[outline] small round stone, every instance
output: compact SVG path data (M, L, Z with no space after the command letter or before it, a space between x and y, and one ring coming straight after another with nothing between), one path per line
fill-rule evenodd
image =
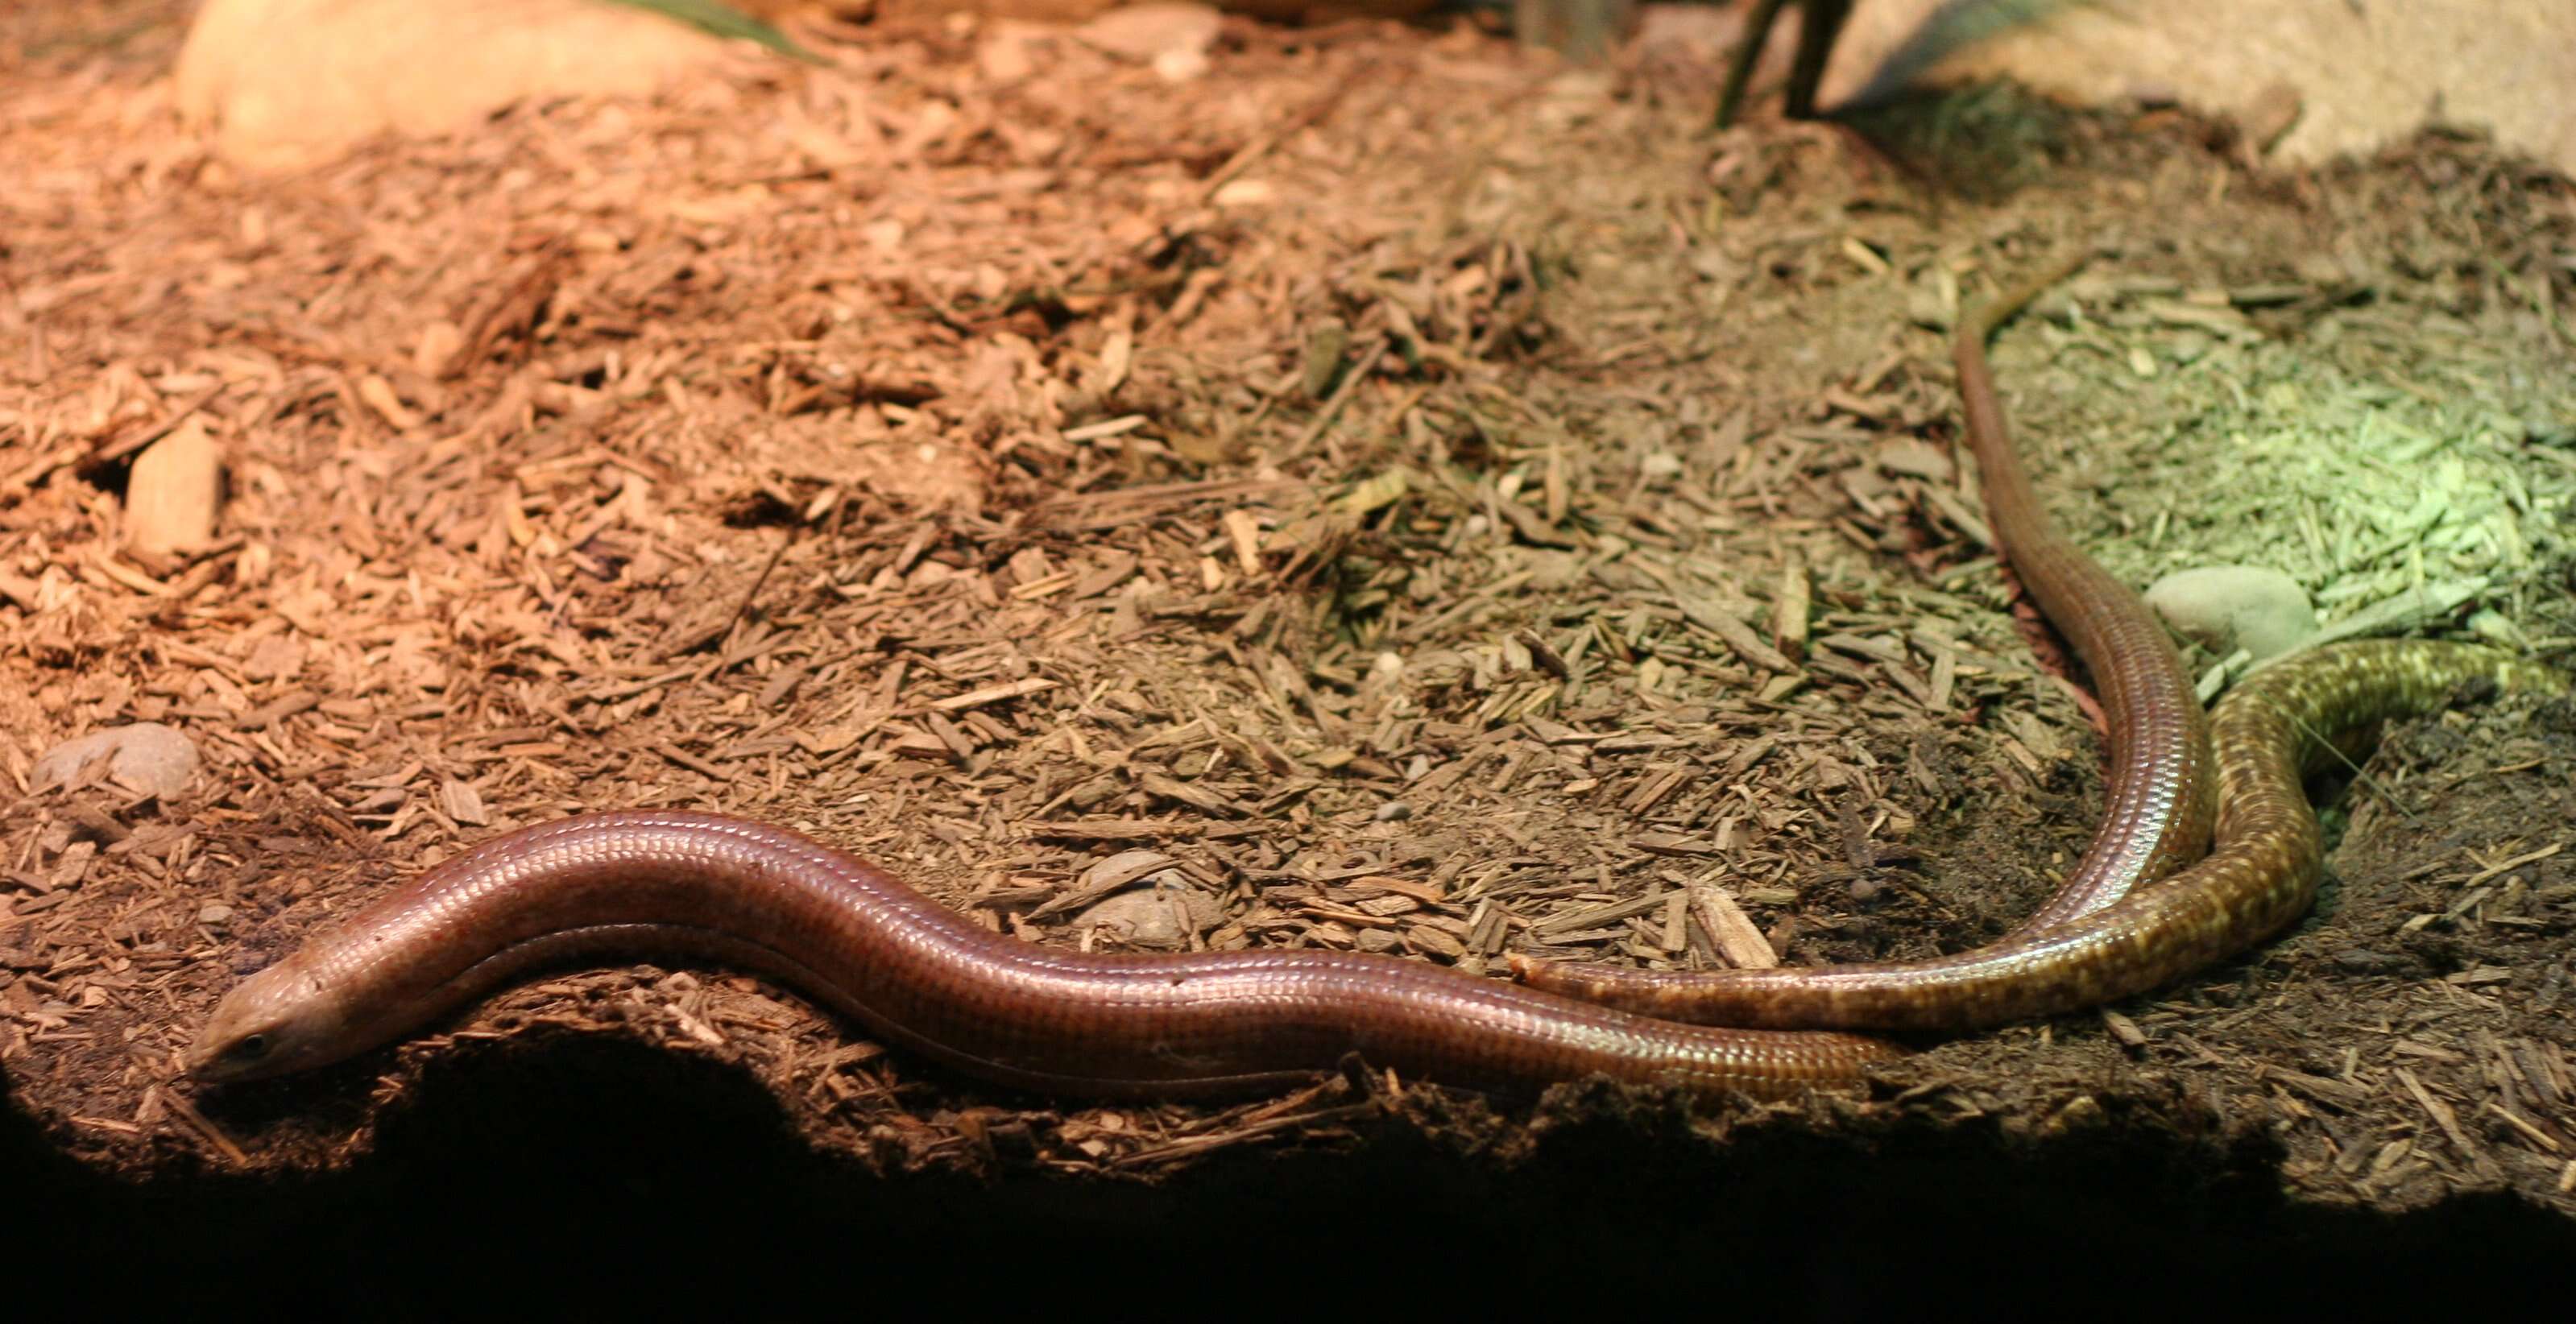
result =
M2223 658L2242 648L2257 662L2288 652L2315 634L2320 626L2304 590L2289 575L2265 567L2223 566L2182 570L2158 580L2145 594L2146 601L2174 630Z

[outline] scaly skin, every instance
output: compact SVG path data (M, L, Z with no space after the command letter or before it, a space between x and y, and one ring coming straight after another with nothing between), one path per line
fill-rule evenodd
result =
M446 861L237 987L220 1002L191 1055L191 1074L216 1083L313 1068L393 1040L539 966L612 951L708 957L778 975L886 1038L992 1080L1049 1092L1094 1096L1165 1097L1267 1089L1330 1069L1346 1054L1448 1084L1526 1088L1589 1076L1777 1098L1861 1081L1867 1063L1898 1055L1893 1046L1852 1035L1711 1029L1653 1021L1406 958L1306 950L1149 955L1076 953L990 933L865 862L782 829L710 813L622 812L579 816L506 834Z

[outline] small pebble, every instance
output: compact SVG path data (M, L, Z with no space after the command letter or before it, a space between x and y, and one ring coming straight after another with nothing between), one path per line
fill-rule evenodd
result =
M2258 662L2291 650L2318 632L2318 622L2304 590L2286 574L2263 567L2228 566L2187 569L2159 579L2144 595L2147 602L2174 630L2220 656L2242 649Z
M1083 910L1074 921L1075 928L1105 928L1129 946L1166 949L1186 948L1193 933L1203 934L1222 921L1222 908L1213 896L1193 888L1164 885L1127 891L1103 900Z
M30 773L30 790L41 791L104 779L159 798L175 797L186 788L200 764L199 752L186 735L164 723L142 722L95 732L59 744L39 757Z
M1153 62L1170 55L1204 56L1219 35L1224 17L1215 7L1178 0L1151 0L1110 10L1073 30L1078 40L1101 51L1142 62Z
M221 495L221 450L202 423L192 416L136 457L128 477L125 503L127 544L138 553L159 556L196 549L213 541Z

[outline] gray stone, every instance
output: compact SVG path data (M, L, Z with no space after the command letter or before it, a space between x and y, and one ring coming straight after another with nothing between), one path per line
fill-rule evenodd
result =
M186 735L164 723L144 722L94 732L59 744L38 758L31 772L31 789L38 791L105 780L162 798L174 797L188 786L200 762L199 752Z
M1223 911L1216 898L1195 888L1163 884L1128 891L1102 900L1079 913L1074 922L1075 928L1103 928L1130 946L1165 949L1186 949L1192 935L1205 933L1222 921Z
M2256 663L2291 650L2317 633L2318 621L2303 589L2285 573L2261 567L2227 566L2189 569L2163 577L2147 590L2145 600L2173 629L2222 657L2243 648Z

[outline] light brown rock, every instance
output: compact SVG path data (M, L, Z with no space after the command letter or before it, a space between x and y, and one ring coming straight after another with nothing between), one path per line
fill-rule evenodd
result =
M1082 911L1074 921L1075 928L1103 928L1130 946L1164 949L1186 948L1192 936L1205 933L1222 920L1222 909L1214 897L1197 889L1156 882L1155 886L1130 890L1105 899Z
M1203 54L1216 38L1223 19L1217 8L1184 0L1149 0L1110 11L1078 27L1076 34L1084 43L1106 52L1148 63L1167 53L1183 51Z
M2490 129L2502 145L2576 172L2576 7L2566 0L2099 0L2069 4L2047 21L1967 51L1939 70L1956 78L2005 75L2052 95L2092 105L2155 94L2245 122L2271 111L2270 122L2250 127L2282 132L2272 158L2296 164L2376 150L2436 121ZM1857 6L1833 53L1819 100L1827 107L1856 87L1944 0L1876 0ZM2296 123L2280 126L2276 108L2295 97Z
M2318 620L2304 590L2287 574L2263 567L2225 566L2188 569L2165 576L2147 590L2145 600L2173 629L2223 658L2241 647L2257 662L2289 651L2318 633Z
M191 416L164 438L145 449L132 464L126 491L126 540L129 550L152 558L201 548L213 541L221 498L221 449L199 420Z
M382 132L426 137L468 127L506 105L530 97L645 95L732 57L725 43L662 16L589 0L209 0L193 24L175 73L175 94L183 116L215 129L218 149L229 161L253 171L286 171L328 161Z
M200 756L192 741L183 733L162 723L144 722L94 732L56 745L38 758L30 772L30 790L39 792L59 787L87 785L102 779L165 799L183 792L199 766Z

